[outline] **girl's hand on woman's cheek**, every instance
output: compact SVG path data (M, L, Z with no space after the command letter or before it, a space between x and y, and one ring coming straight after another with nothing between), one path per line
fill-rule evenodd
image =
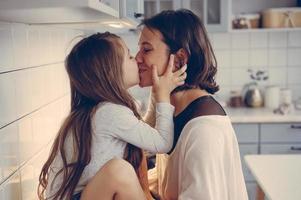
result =
M187 66L185 65L181 68L175 72L171 72L174 67L174 55L171 55L169 61L168 65L166 69L166 70L162 76L158 76L157 66L153 65L152 67L152 71L153 91L154 95L157 102L170 102L170 93L177 87L184 84L187 75L186 72Z

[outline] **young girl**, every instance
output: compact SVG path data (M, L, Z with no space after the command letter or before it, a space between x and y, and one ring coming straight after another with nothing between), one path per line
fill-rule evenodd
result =
M75 45L66 59L66 69L70 79L71 95L71 112L65 120L55 140L49 157L42 169L40 176L38 194L40 199L79 199L83 200L102 199L124 199L139 200L147 198L143 192L147 191L147 184L141 180L146 180L143 173L142 166L143 154L142 149L155 153L165 153L171 149L173 141L173 119L174 108L170 103L170 92L176 87L183 84L186 76L185 66L176 72L172 72L174 59L171 55L166 72L159 78L155 66L153 68L153 90L155 94L157 110L156 109L157 124L156 129L152 128L142 121L135 104L133 97L126 90L139 83L139 77L137 64L123 41L116 35L107 32L102 34L98 33L83 39ZM98 193L101 188L101 194Z

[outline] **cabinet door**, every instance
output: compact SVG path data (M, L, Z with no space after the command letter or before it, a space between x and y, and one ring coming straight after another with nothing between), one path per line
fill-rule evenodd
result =
M260 153L263 154L301 154L301 145L300 143L298 144L261 144L260 149Z
M230 7L229 0L183 0L182 3L183 8L186 8L191 10L202 19L208 31L216 32L219 31L226 31L228 30L229 22L229 16L228 18Z
M301 124L299 123L292 124L286 123L282 124L262 124L261 127L261 142L264 143L301 143Z
M131 20L133 20L139 22L139 19L134 15L139 14L144 14L144 1L142 0L123 0L125 1L121 1L121 17L123 18L127 18Z
M245 162L244 157L246 155L251 155L258 154L258 145L253 145L241 144L243 145L239 145L241 159L243 172L245 180L246 181L253 181L255 180L251 172L248 168Z
M112 8L117 11L119 11L119 6L120 8L119 1L120 0L101 0L101 3L103 3L108 6Z
M238 142L238 143L242 144L243 143L258 143L259 141L259 125L257 124L233 124L233 127L235 131Z
M246 182L246 186L249 199L250 200L256 200L257 188L257 186L256 182Z
M145 0L144 3L144 8L145 18L149 18L155 15L164 10L176 10L180 8L181 8L181 0Z

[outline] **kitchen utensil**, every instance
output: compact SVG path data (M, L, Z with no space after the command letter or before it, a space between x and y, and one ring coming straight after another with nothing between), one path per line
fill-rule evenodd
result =
M279 107L280 103L280 88L277 86L267 86L264 93L264 105L266 108L275 109Z
M257 83L255 82L253 82L245 85L243 90L244 96L244 102L246 106L251 107L261 107L263 104L263 97Z

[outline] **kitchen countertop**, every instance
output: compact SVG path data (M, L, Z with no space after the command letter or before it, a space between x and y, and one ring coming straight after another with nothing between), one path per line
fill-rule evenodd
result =
M257 182L267 197L271 200L301 200L301 189L300 191L301 175L300 171L301 165L301 155L246 155L245 158L247 164L255 178Z
M225 110L229 116L233 124L234 123L301 123L301 110L295 110L292 112L288 114L283 115L279 114L274 114L272 110L271 109L263 108L238 108L224 107Z

